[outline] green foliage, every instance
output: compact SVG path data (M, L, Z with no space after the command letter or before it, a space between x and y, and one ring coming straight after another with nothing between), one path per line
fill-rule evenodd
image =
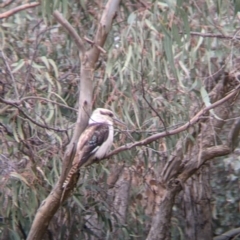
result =
M0 238L11 239L23 239L28 232L37 209L41 202L49 194L60 174L63 154L72 134L73 125L76 118L77 100L77 86L80 79L77 47L57 23L52 18L53 9L59 9L82 36L93 38L101 12L95 8L95 4L104 7L97 1L51 1L43 0L41 7L23 11L3 20L0 29L1 66L0 83L4 90L0 92L0 97L8 101L0 103L0 203ZM114 25L104 48L108 54L101 56L101 63L95 75L94 107L106 107L113 110L128 124L129 130L135 140L139 141L155 133L175 128L190 119L195 114L193 105L210 104L209 93L212 88L210 79L217 74L221 62L225 64L227 70L232 68L231 62L239 53L237 40L230 41L215 37L207 38L204 33L234 35L238 23L232 11L232 7L238 12L237 0L233 4L229 1L179 1L148 1L147 6L129 5L123 1L117 21ZM183 136L187 137L188 133L182 133L144 147L121 153L113 159L91 167L82 171L79 186L71 200L65 202L49 227L56 239L87 239L94 234L88 226L86 219L96 217L101 224L101 233L108 239L145 239L148 232L151 218L137 199L144 191L146 184L143 179L149 172L149 163L155 170L161 169L166 156L170 156L179 138ZM116 232L111 231L118 216L112 214L113 198L109 198L106 181L110 173L109 166L123 161L129 168L141 163L144 169L141 173L139 184L132 187L126 226L119 224ZM225 180L217 177L213 181L219 211L216 226L218 233L226 229L222 226L233 226L236 208L228 208L227 214L222 207L226 204L225 192L236 204L237 190L226 188L237 181L237 174L232 178L228 177L227 185ZM172 218L172 232L175 239L183 239L183 231L178 219ZM117 133L115 147L123 145L128 138ZM14 3L4 8L5 12L18 4ZM224 164L218 164L220 171L225 169ZM191 34L198 31L199 35ZM12 74L7 71L9 66Z

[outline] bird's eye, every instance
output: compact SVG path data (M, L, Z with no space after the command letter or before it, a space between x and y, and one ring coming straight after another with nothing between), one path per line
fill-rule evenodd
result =
M108 114L110 115L108 116L113 117L113 114L111 113Z

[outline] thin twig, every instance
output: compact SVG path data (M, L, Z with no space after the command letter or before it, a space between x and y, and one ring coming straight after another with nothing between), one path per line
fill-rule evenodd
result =
M40 36L42 37L39 36L43 33L45 33L46 29L45 29L39 33L37 33L37 37L35 38L34 45L35 45L33 49L34 49L34 51L31 57L30 62L27 67L26 72L25 83L24 90L22 91L21 98L24 95L27 88L27 86L29 82L29 78L31 73L32 65L37 54L38 46L40 43L43 37L44 36ZM40 38L41 39L38 38L40 37Z
M143 81L144 77L143 70L143 54L145 42L144 41L142 49L141 68L141 78L142 94L143 98L148 105L152 110L158 117L162 123L164 127L165 131L167 131L167 128L162 118L159 113L158 113L152 105L147 99L145 95L145 90Z
M190 32L190 35L203 37L214 38L226 39L230 39L234 40L232 39L240 40L240 37L232 36L227 36L220 34L206 33L194 32ZM179 34L187 34L184 32L179 32Z
M7 70L11 78L13 86L14 86L14 89L17 99L19 99L19 95L18 90L17 88L15 79L13 75L10 67L8 63L4 53L3 50L0 49L0 52L5 65L6 65Z
M74 108L68 106L64 104L53 101L42 97L29 96L27 97L21 98L20 100L16 101L12 101L8 100L8 102L11 102L13 104L19 105L23 102L29 99L34 99L41 100L43 101L52 103L66 108L77 112L78 110Z
M65 132L68 130L66 129L62 129L50 127L48 125L39 123L30 117L29 116L29 115L24 112L21 108L14 103L13 103L10 101L4 100L4 99L0 97L0 102L2 102L6 104L10 105L16 108L30 121L36 125L42 128L44 128L55 131L60 132Z
M83 54L85 53L85 49L84 44L82 40L78 34L68 21L62 16L60 12L56 10L57 11L54 11L53 15L58 22L65 28L74 40L78 48L81 52Z
M94 42L94 41L91 40L85 36L84 39L89 43L92 45L96 45L96 46L102 53L106 54L107 53L106 50L105 50Z
M199 121L199 120L204 114L210 110L215 108L233 97L238 93L240 89L240 85L238 85L235 89L226 96L207 107L206 107L201 110L191 119L186 123L180 127L173 130L165 131L164 132L155 134L143 140L133 143L127 144L118 148L114 150L104 157L104 158L108 158L118 153L123 151L132 149L134 147L146 145L151 143L161 138L172 135L180 133L180 132L184 131L194 124Z
M19 6L8 11L0 14L0 19L7 18L13 15L18 12L26 9L35 7L39 5L41 3L37 2L33 2L31 3L24 4L20 6Z

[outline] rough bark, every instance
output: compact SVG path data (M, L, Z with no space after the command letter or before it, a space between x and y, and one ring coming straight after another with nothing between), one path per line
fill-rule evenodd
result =
M184 188L183 205L185 216L186 221L185 236L186 239L212 239L212 222L211 197L210 174L211 172L209 164L204 164L200 171L192 177L187 181ZM222 155L226 155L234 150L235 146L234 146L236 138L239 134L240 124L240 120L236 120L232 127L228 137L227 144L229 145L221 145L210 147L205 146L202 156L202 159L209 160L215 158L220 152ZM223 107L229 109L230 107L230 102L226 103L219 109L218 116L227 118L227 115L224 116L222 109ZM212 132L208 129L207 133L213 137L215 133ZM210 136L208 136L208 144L214 141L210 139ZM218 133L220 132L221 128L217 128L215 131ZM226 238L223 234L223 239Z
M85 48L82 44L82 40L78 46L82 52L81 53L81 80L79 86L80 90L79 101L79 108L77 122L75 128L73 137L69 146L65 154L63 161L63 169L60 178L55 187L46 199L43 201L38 210L32 225L27 240L41 240L53 216L59 208L62 202L67 199L70 195L72 191L75 186L71 186L67 191L62 190L62 186L63 182L67 174L69 167L74 156L74 144L77 140L82 132L85 128L92 108L93 80L93 76L96 60L97 62L100 52L99 47L103 47L108 34L111 28L113 20L117 12L120 0L110 0L107 4L102 16L95 38L95 43L89 51L85 52ZM67 25L62 25L66 28ZM70 34L72 33L67 29Z
M185 221L185 228L184 232L185 236L185 239L191 239L193 240L204 239L208 240L212 239L212 227L211 220L212 216L211 211L211 188L209 180L210 176L210 170L208 164L202 167L200 173L196 174L191 178L187 182L184 187L183 206L186 223Z
M184 199L183 203L185 211L184 211L186 220L185 237L187 239L191 239L195 240L200 239L212 239L212 230L211 201L210 203L211 195L211 189L209 177L210 169L210 164L204 164L200 171L187 181L184 188ZM209 150L207 155L205 151L213 146L217 147L218 143L217 139L225 123L225 120L229 117L231 101L227 101L215 109L214 111L218 118L209 118L206 122L201 124L201 130L194 144L190 150L190 153L186 155L187 159L200 165L206 161L206 155L208 160L213 159L215 151L209 152ZM224 83L225 79L221 82L220 82L211 93L212 98L214 101L222 98L229 89ZM232 150L230 144L225 154L229 154Z
M190 129L191 138L187 139L185 142L181 139L178 143L174 152L163 170L162 175L158 184L158 193L156 199L157 210L155 210L147 240L164 239L170 239L170 230L171 210L173 206L176 194L180 191L181 187L186 188L187 193L189 193L185 198L191 204L188 206L184 206L189 210L192 206L192 214L187 216L192 219L186 219L193 222L188 222L188 226L191 226L195 231L191 232L186 239L212 239L210 215L209 213L210 206L204 206L204 203L209 203L209 198L210 194L209 189L205 194L203 188L204 185L199 185L199 182L193 183L191 179L189 184L193 187L188 190L188 184L184 185L185 182L203 166L203 164L217 156L222 156L231 153L231 147L229 142L223 145L218 145L216 141L217 135L221 130L225 122L224 120L228 117L231 101L234 97L234 96L215 108L214 113L211 113L209 117L205 111L204 118L199 118L199 127L194 129ZM210 93L211 102L215 102L221 99L223 99L226 93L234 89L234 83L230 86L228 85L229 79L223 78ZM206 168L206 175L200 176L202 182L203 181L201 177L204 177L204 183L206 184L208 170ZM179 186L175 188L165 187L174 182ZM200 201L200 205L196 205L197 201ZM194 144L191 139L195 139ZM232 81L237 84L233 79Z

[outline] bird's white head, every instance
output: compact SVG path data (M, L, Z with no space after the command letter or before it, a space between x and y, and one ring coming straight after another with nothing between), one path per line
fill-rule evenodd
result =
M98 123L106 123L110 125L113 125L113 123L117 123L118 124L126 126L125 125L125 124L118 119L117 118L113 112L107 109L102 108L98 108L94 110L89 120L89 124Z

